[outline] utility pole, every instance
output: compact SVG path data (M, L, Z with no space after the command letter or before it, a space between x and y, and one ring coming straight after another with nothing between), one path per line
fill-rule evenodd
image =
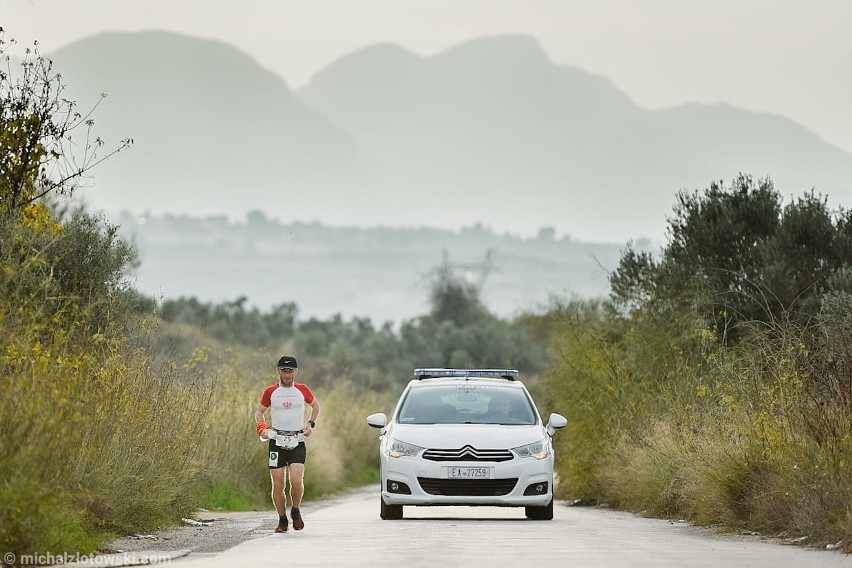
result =
M443 261L441 271L446 274L450 274L456 271L462 271L466 281L473 283L473 271L478 271L479 276L475 283L478 293L481 295L487 278L491 271L496 270L493 261L493 249L487 249L484 262L478 263L452 263L449 259L449 253L445 247L443 250Z

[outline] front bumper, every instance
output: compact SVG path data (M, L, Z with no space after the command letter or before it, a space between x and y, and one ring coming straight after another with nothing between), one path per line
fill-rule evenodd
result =
M545 506L551 501L553 494L553 455L541 460L531 458L515 458L509 461L499 462L468 461L437 462L423 459L419 456L394 458L386 455L382 457L382 497L386 504L393 505L436 506L444 505L491 506ZM487 479L464 479L450 478L449 471L453 467L488 468L489 475Z

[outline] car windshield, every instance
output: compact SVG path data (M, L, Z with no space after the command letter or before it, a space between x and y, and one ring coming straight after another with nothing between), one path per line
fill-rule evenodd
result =
M537 423L536 414L530 400L522 388L466 383L464 384L425 386L410 389L400 409L398 421L403 424L487 424L532 425Z

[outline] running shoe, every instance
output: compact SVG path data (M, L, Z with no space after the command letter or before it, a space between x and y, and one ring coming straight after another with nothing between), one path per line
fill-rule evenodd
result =
M291 514L293 521L294 529L298 531L304 529L304 522L302 518L300 513L300 509L293 507L295 508L291 508Z

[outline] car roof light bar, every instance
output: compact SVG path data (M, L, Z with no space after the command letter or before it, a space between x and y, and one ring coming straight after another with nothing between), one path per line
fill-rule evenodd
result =
M496 378L502 378L510 380L515 380L519 375L519 371L514 369L458 369L436 368L415 369L414 375L418 380L434 378L451 377L473 377Z

